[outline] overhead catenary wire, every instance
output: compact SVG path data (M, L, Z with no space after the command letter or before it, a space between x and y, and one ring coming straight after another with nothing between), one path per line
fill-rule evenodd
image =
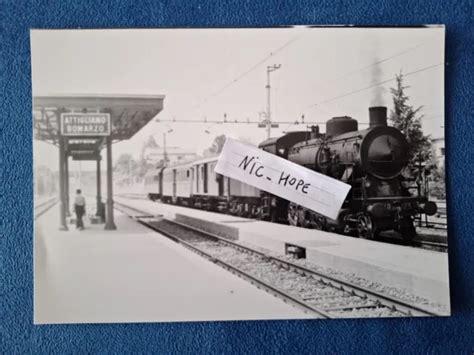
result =
M341 94L325 100L319 102L308 106L307 108L313 108L319 105L327 103L356 94L357 93L373 88L395 80L397 78L393 77L394 78L387 79L377 83L366 86L362 88L351 91L347 93ZM404 77L410 76L418 73L444 65L444 62L432 65L414 71L403 74Z
M213 93L203 99L197 104L192 107L192 109L199 108L202 104L206 103L211 99L219 95L227 89L235 84L256 69L265 62L269 59L289 46L300 38L301 38L302 34L299 34L291 39L281 46L276 49L272 51L263 58L246 70L238 75L237 77L230 81L220 88Z
M425 42L423 43L419 43L413 46L407 48L399 52L393 54L389 56L376 61L369 64L345 73L338 77L324 83L323 82L323 87L333 83L357 73L365 70L393 59L415 50L428 44L430 42ZM311 105L304 108L307 109L315 105ZM318 108L328 112L321 107Z
M256 69L270 58L286 48L296 41L301 38L302 34L299 34L268 54L249 68L208 96L201 100L198 104L194 105L191 109L195 109L198 108L223 92L227 89L235 84ZM344 74L337 78L330 81L329 83L336 81L379 64L383 63L426 45L426 43L420 43L396 53ZM347 93L336 96L308 106L306 109L313 108L319 105L337 100L377 86L382 85L388 82L395 80L395 78L391 78ZM254 123L256 122L247 120L247 122L235 120L224 121L212 120L205 123ZM404 74L404 76L409 76L438 66L445 63L440 63L411 72ZM193 120L155 120L158 122L193 122ZM285 122L275 122L278 123L291 123L287 121ZM203 122L199 120L195 122ZM310 122L313 123L320 123L318 122Z
M191 110L194 110L200 107L205 103L206 103L213 98L219 95L223 92L230 87L235 84L268 60L269 59L289 46L301 38L302 34L299 34L288 41L281 46L272 51L263 58L257 62L249 68L240 74L235 78L227 83L216 91L203 99L197 104L191 107ZM192 120L178 120L174 119L172 120L157 120L154 122L162 122L166 121L171 122L192 122ZM225 123L220 121L214 121L214 123Z
M325 83L327 85L340 80L347 77L359 72L363 71L372 67L383 63L403 55L419 48L426 45L426 43L420 43L416 45L405 49L405 50L401 51L389 56L371 63L362 67L353 70L343 74L340 76Z

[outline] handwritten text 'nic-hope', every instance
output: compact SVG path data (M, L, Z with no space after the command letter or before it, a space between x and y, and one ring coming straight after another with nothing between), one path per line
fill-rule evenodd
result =
M265 178L269 181L273 181L270 177L265 175L264 171L265 167L258 161L259 157L251 156L250 158L247 154L240 163L238 167L245 171L249 173L249 175L254 175L259 178ZM310 184L305 182L303 179L299 179L291 176L291 174L287 174L283 171L282 171L278 180L278 184L284 186L289 186L293 187L296 191L300 191L307 195Z

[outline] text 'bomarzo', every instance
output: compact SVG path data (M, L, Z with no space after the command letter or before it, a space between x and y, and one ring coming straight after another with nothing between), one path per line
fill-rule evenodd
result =
M109 134L110 118L108 114L93 114L87 113L89 114L64 114L62 117L62 130L63 134L68 135L105 135Z

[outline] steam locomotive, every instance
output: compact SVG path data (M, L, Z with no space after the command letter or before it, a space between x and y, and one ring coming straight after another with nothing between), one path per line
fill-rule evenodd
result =
M268 139L260 144L259 148L293 162L351 185L351 189L335 221L313 211L235 180L215 173L214 168L217 162L217 157L164 167L147 177L145 184L149 198L190 207L279 222L303 227L319 229L354 235L367 239L375 239L383 231L392 230L398 232L408 242L416 236L413 218L419 214L435 215L438 206L419 193L411 195L401 171L408 165L408 144L401 131L387 125L387 107L370 107L369 112L369 129L358 130L358 121L349 117L335 117L326 122L326 134L320 134L318 126L312 126L311 132L301 131L288 133L280 137Z

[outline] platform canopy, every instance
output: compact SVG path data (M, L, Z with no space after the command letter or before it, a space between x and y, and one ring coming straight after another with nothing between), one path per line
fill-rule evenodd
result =
M105 230L115 230L113 202L113 188L112 143L129 139L133 136L163 110L164 95L153 96L145 95L92 95L65 95L33 96L33 114L34 138L40 140L57 145L59 149L60 230L68 230L66 217L69 213L69 156L74 160L83 160L96 161L97 167L97 216L106 215ZM107 185L107 205L105 214L102 202L101 189L101 149L106 147Z
M129 139L158 114L163 108L164 95L104 95L65 95L33 96L34 138L58 145L59 134L58 119L61 113L73 112L82 113L110 113L111 129L111 138L113 142ZM76 137L69 142L68 151L74 151L74 145L82 150L84 149L84 144L88 144L91 150L97 151L103 144L104 138Z

